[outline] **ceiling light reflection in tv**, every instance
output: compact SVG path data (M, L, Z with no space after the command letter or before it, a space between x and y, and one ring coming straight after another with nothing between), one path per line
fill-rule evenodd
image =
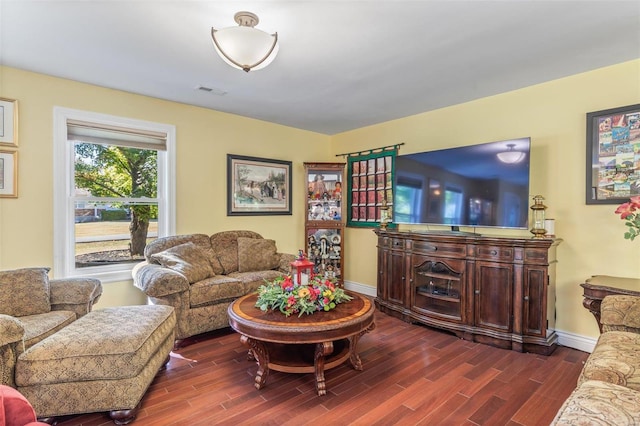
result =
M404 224L422 224L450 226L453 230L460 226L469 227L492 227L522 229L528 229L529 202L530 137L397 156L395 163L395 191L393 205L393 222Z

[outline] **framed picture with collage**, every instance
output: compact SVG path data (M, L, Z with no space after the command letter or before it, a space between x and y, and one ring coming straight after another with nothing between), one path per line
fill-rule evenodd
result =
M348 226L363 227L371 227L379 225L381 218L381 207L385 201L391 214L393 206L393 172L396 149L358 156L348 158L347 179L349 184L348 197Z
M633 196L640 195L640 104L593 112L587 114L587 153L586 176L586 204L618 204L627 200Z

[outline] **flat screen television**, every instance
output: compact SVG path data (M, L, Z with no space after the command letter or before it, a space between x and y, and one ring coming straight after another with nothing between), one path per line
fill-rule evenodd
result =
M402 224L449 225L454 232L461 227L492 227L522 229L528 228L529 202L530 137L396 156L395 163L395 187L393 205L393 222Z

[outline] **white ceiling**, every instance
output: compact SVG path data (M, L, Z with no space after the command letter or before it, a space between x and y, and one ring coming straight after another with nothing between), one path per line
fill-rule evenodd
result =
M536 84L640 57L640 0L612 1L520 1L270 1L122 1L0 0L0 63L12 67L245 116L326 134L333 134ZM253 11L261 18L257 28L279 34L280 51L273 63L263 70L247 73L229 67L215 53L210 36L211 27L222 28L236 25L232 16L239 10ZM197 86L215 88L212 93L195 90Z

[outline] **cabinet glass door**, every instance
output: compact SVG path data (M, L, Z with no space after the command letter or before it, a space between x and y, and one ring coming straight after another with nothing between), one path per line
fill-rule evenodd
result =
M463 290L462 273L454 270L449 266L441 261L429 260L414 268L414 273L412 290L413 292L413 308L457 319L462 321L462 308L461 297Z
M342 221L342 173L330 170L310 170L307 175L308 186L307 209L307 219L310 221Z
M321 275L326 278L331 278L342 279L341 273L342 267L342 229L321 229L309 228L307 231L307 252L309 260L314 263L313 272Z

